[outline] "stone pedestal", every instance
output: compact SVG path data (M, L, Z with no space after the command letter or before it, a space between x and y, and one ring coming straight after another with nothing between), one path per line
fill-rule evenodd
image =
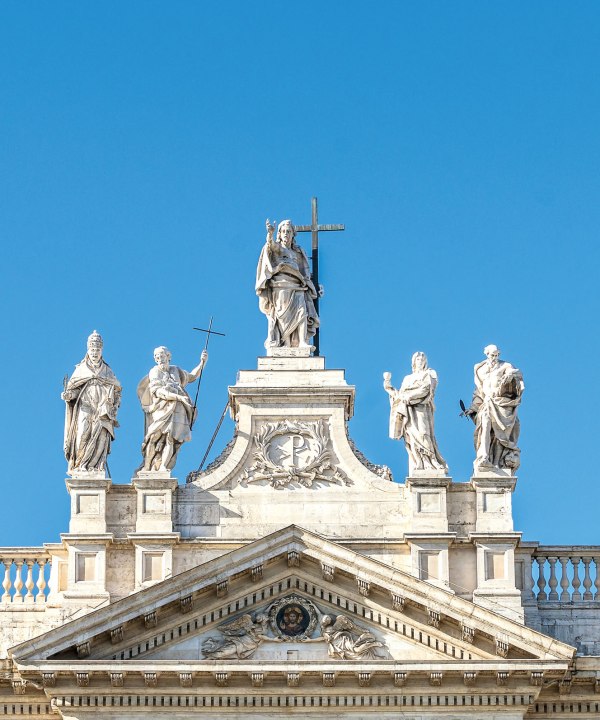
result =
M409 533L404 536L410 547L412 575L449 590L449 547L457 534L448 532L448 519L447 496L452 479L441 472L421 471L406 478L406 496L410 510Z
M501 532L513 532L512 507L512 494L516 486L517 478L513 476L488 473L482 473L471 477L471 485L476 492L476 532L480 533Z
M325 357L278 355L259 358L257 369L239 371L235 385L229 388L230 409L237 426L234 441L225 452L177 496L177 518L184 537L199 531L206 533L206 521L214 517L215 498L220 505L213 534L222 539L251 540L293 524L336 538L392 538L398 543L407 527L403 485L391 482L383 467L372 464L354 448L348 437L347 421L353 416L355 388L347 383L343 369L325 369ZM389 558L387 550L380 557Z
M106 511L106 496L111 487L111 480L105 478L104 473L87 473L65 479L67 489L71 498L71 514L68 532L76 534L102 534L107 532Z
M137 499L136 533L172 533L173 529L172 513L173 499L173 494L179 482L168 473L152 472L140 473L132 479L132 485L136 489Z
M406 477L406 485L411 513L411 532L422 533L448 533L447 492L453 480L442 472L434 475L431 471L424 472Z
M173 546L180 540L180 534L173 532L173 497L179 482L168 473L155 471L149 472L140 472L131 480L137 496L136 532L126 535L135 547L135 589L138 590L161 581L173 575Z
M475 544L477 553L477 586L473 593L473 602L477 604L488 608L499 614L521 623L525 622L521 596L521 591L516 587L515 574L515 548L519 541L521 533L492 534L478 533L472 533L469 539Z
M312 352L315 350L315 346L311 345L310 346L298 347L270 347L266 348L268 357L291 358L306 358L311 357Z
M492 471L478 471L471 479L471 485L476 493L476 517L475 532L469 534L469 539L475 544L477 556L477 583L473 595L473 601L477 604L487 607L500 614L520 622L524 621L521 593L516 587L515 568L515 550L520 538L520 533L513 532L512 508L512 494L515 488L517 479L507 471L494 470Z
M456 537L456 533L414 533L410 532L403 537L409 546L411 553L411 572L414 576L452 592L449 575L449 548Z
M61 535L61 539L67 551L67 586L63 594L64 599L88 605L97 605L109 601L110 597L106 589L106 548L113 540L113 535L109 533L98 534L90 533L70 533Z
M180 537L179 533L146 534L142 533L131 533L126 537L135 545L135 591L139 590L173 576L173 546L179 542Z

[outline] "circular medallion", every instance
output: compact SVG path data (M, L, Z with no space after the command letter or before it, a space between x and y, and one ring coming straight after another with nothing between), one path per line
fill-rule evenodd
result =
M290 636L297 636L303 634L306 630L310 621L310 617L307 611L298 604L292 603L280 608L276 615L276 622L279 629L283 634Z
M306 640L313 632L317 624L318 614L315 606L310 600L296 595L291 595L280 599L271 605L268 611L270 627L275 635L283 640L295 642Z

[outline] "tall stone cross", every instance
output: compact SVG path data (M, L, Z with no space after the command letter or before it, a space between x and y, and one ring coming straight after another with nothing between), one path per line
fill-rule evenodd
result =
M301 225L295 226L296 232L311 232L312 236L312 253L311 257L312 265L312 280L318 294L319 290L319 280L318 275L319 261L319 231L341 231L345 230L344 224L330 224L318 225L318 201L316 197L313 197L311 202L312 212L312 220L311 225ZM314 355L319 356L319 348L320 332L317 328L313 341L315 348ZM317 297L314 302L317 317L319 314L319 297Z

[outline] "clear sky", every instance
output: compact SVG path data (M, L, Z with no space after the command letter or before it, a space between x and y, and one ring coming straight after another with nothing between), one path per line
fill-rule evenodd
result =
M596 2L316 2L160 2L4 2L0 7L0 187L2 388L0 545L40 545L68 531L69 502L64 483L62 379L84 355L87 335L96 328L105 336L105 355L124 387L118 435L109 461L114 483L127 483L138 464L144 423L135 388L153 364L152 349L162 343L173 349L173 363L192 369L205 339L191 327L206 325L210 316L227 338L213 338L199 399L200 413L192 442L182 449L175 472L181 481L201 460L239 368L254 368L267 331L253 288L266 217L308 223L311 195L318 195L322 223L346 223L345 233L328 233L321 242L322 351L330 368L342 368L358 392L350 433L371 461L389 465L400 482L408 469L403 444L387 439L389 401L382 387L382 371L391 370L396 385L409 370L412 352L423 349L439 375L436 424L439 444L455 481L467 482L473 469L472 424L458 417L458 399L471 399L473 366L487 343L499 344L504 357L522 370L527 388L521 408L522 464L514 500L515 523L526 539L555 544L597 544L600 497L598 282L600 210L600 5ZM230 440L234 425L227 419L215 444L213 456Z

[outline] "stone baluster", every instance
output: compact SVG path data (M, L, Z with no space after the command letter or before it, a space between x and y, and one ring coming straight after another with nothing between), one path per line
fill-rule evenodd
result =
M573 568L573 573L572 584L573 588L572 601L578 601L582 599L582 594L580 590L581 582L579 576L579 565L582 558L576 557L571 557L570 560L572 564Z
M36 598L36 603L45 603L46 597L44 592L47 584L45 577L45 573L46 559L40 559L37 561L38 565L39 571L36 585L38 590Z
M591 593L592 582L590 574L590 568L591 558L582 558L584 566L584 571L583 588L584 586L583 600L592 600L593 598L592 591Z
M22 589L24 584L22 577L22 569L24 562L23 560L15 559L14 564L15 562L16 569L15 578L13 586L15 591L13 598L13 602L22 602L23 600Z
M594 583L594 597L600 599L600 574L599 567L600 561L598 557L593 557L594 564L595 568Z
M33 590L35 586L33 578L33 567L36 560L30 559L26 559L25 563L27 567L27 571L25 583L26 593L24 601L28 603L33 603L34 599Z
M548 561L550 565L550 577L548 582L550 589L548 600L555 601L559 599L559 596L556 589L558 585L558 582L556 574L556 567L557 557L548 557Z
M543 601L549 599L545 589L546 585L545 570L545 566L546 558L537 556L536 559L538 566L539 573L538 577L537 584L539 590L538 595L538 602Z
M561 566L561 575L560 584L561 588L560 601L565 602L569 602L570 600L569 588L570 582L568 576L568 569L569 557L563 556L559 558Z
M11 601L10 591L12 583L10 576L10 572L12 564L12 559L5 559L1 561L5 568L3 581L2 584L4 591L2 598L2 603L7 603Z
M530 555L526 562L525 557L522 563L523 581L522 596L524 601L536 601L536 596L534 590L535 582L533 576L533 564L534 558Z

